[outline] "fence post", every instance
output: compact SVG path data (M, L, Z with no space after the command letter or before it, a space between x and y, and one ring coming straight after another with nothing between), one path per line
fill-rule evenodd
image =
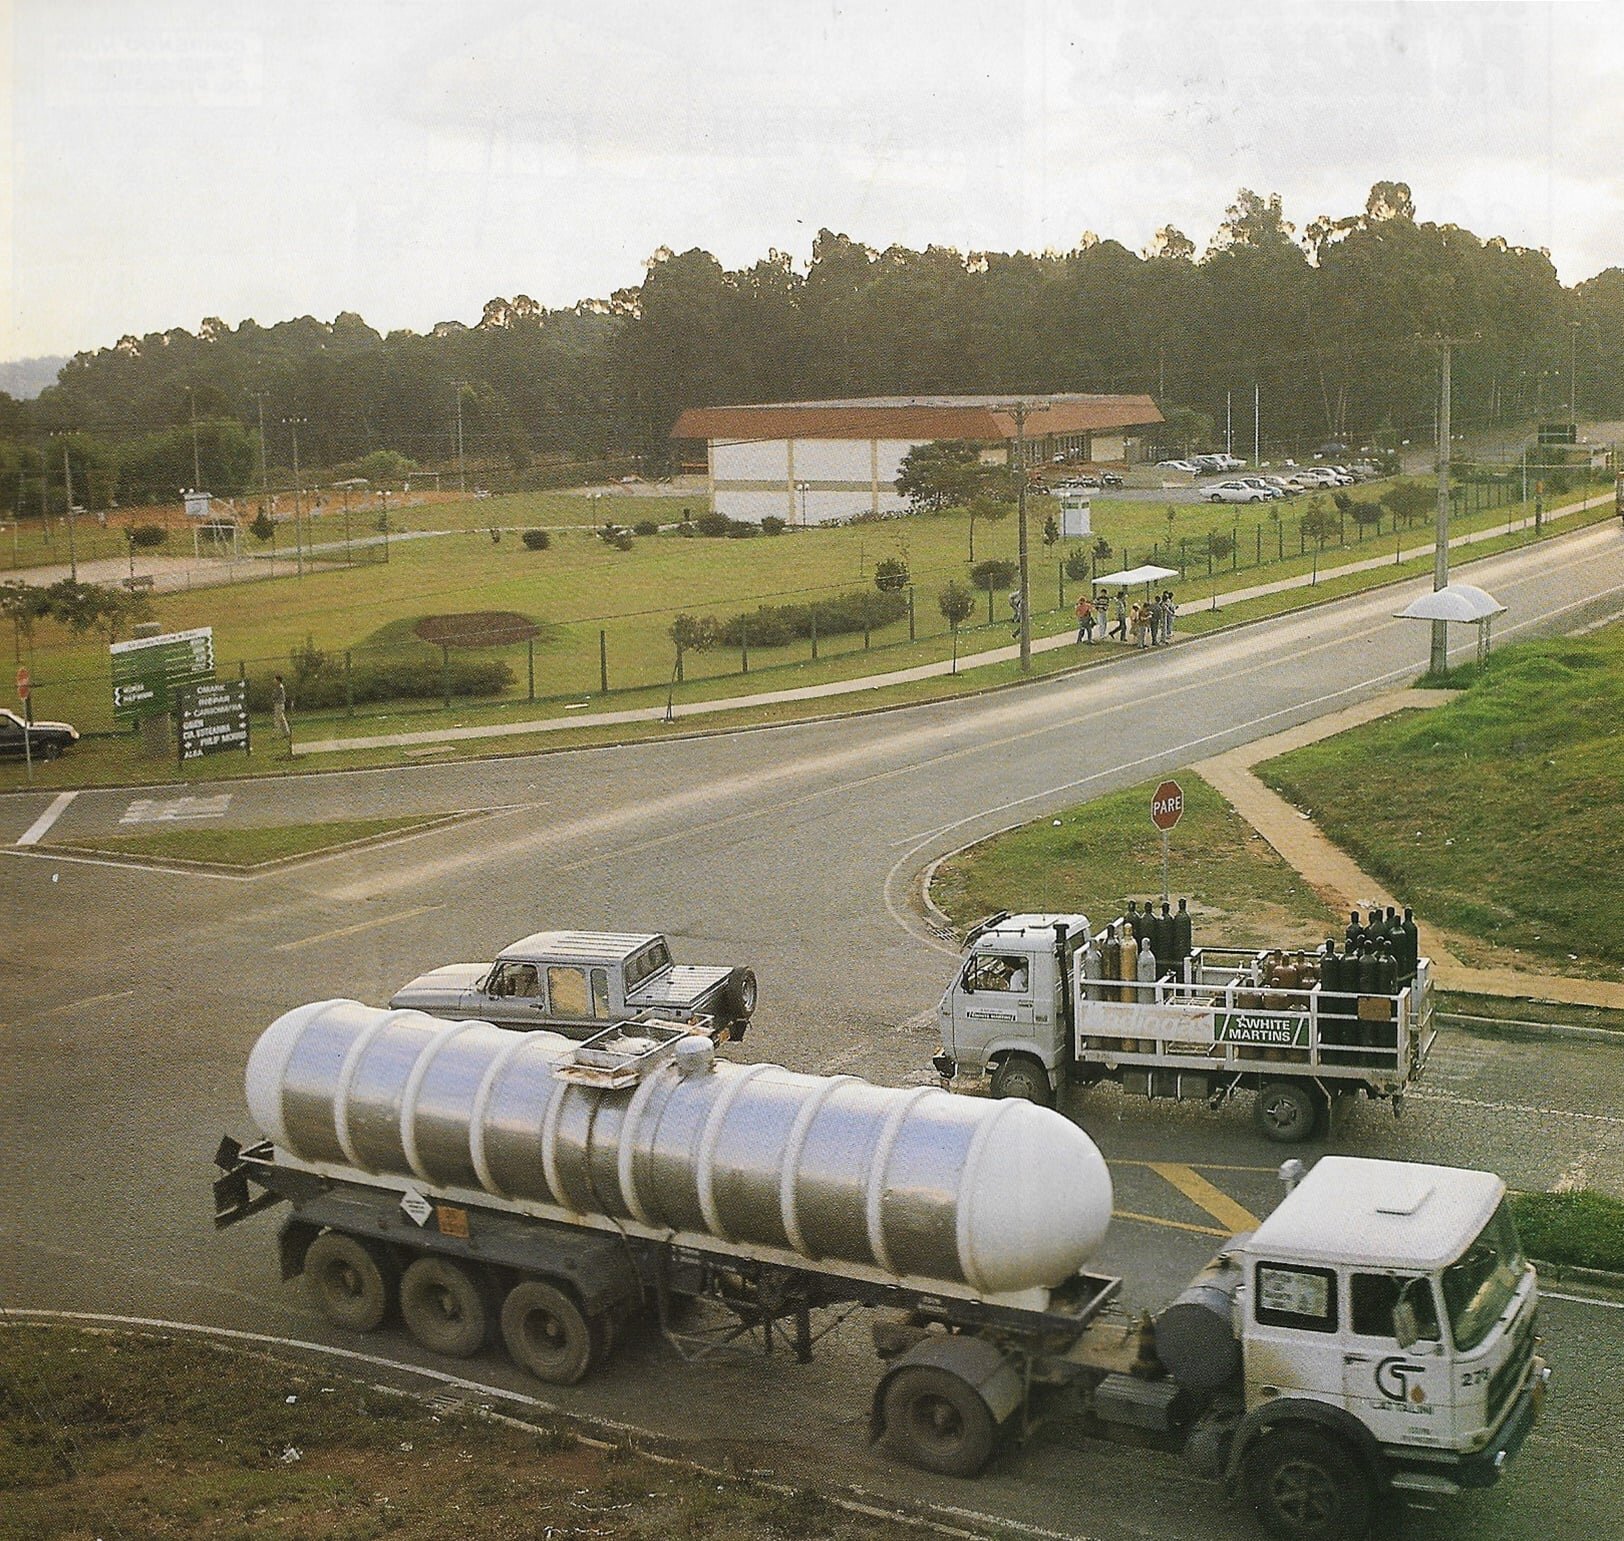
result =
M535 699L535 677L534 638L527 638L527 679L528 701L533 703Z
M246 665L245 660L239 659L239 680L246 680Z
M994 621L994 616L992 588L990 581L986 590L987 596L987 623L989 627L993 625Z
M1261 524L1255 528L1255 566L1261 566Z
M1283 519L1277 525L1277 560L1283 560L1283 538L1284 524Z
M810 608L810 624L811 658L815 661L818 657L818 631L817 627L818 611L815 603Z
M451 703L449 657L449 645L442 643L442 685L443 707L448 710Z
M913 643L916 639L915 606L915 593L914 586L910 584L908 590L908 607L909 639Z
M609 688L607 661L606 629L600 629L600 646L599 651L600 673L600 693L607 695Z
M1179 545L1179 570L1180 582L1184 581L1187 562L1187 537L1181 537Z
M354 714L353 680L351 651L346 649L344 655L344 671L346 710L348 717L353 718Z
M747 675L749 671L748 640L748 634L747 627L741 623L740 633L741 639L741 673Z
M1060 610L1064 612L1066 605L1065 582L1065 562L1062 558L1057 565L1058 587L1058 603Z
M865 611L863 631L864 637L864 647L865 651L870 649L871 641L871 623L870 618Z

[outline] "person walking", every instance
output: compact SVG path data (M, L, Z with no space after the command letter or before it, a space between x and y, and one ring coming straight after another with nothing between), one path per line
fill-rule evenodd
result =
M1019 639L1022 627L1022 596L1018 589L1009 595L1009 604L1012 614L1012 638Z
M1131 637L1134 645L1143 650L1146 645L1146 606L1137 603L1132 606L1129 625Z
M1114 603L1114 612L1115 624L1110 633L1123 642L1127 641L1128 610L1126 598L1126 589L1118 590Z
M287 713L288 696L283 676L278 673L273 676L273 684L271 694L271 702L274 730L288 743L291 754L291 729Z
M1177 607L1172 590L1163 593L1163 618L1162 637L1163 645L1170 645L1173 637L1174 625L1177 613Z
M1084 593L1077 601L1075 612L1078 623L1077 643L1081 644L1086 640L1092 646L1095 621L1094 607L1088 594Z

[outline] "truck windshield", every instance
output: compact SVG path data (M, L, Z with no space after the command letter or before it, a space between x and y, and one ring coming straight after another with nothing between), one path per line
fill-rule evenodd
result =
M1489 1222L1459 1260L1444 1270L1442 1287L1456 1349L1464 1351L1475 1348L1484 1340L1509 1303L1526 1271L1526 1263L1509 1209L1503 1201Z

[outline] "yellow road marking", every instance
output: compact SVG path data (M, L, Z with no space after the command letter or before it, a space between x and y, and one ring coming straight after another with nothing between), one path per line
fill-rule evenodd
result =
M272 951L279 952L288 952L413 918L443 908L442 904L432 904L377 917L348 926L277 945Z
M1227 1239L1232 1233L1224 1229L1187 1222L1177 1221L1130 1211L1113 1210L1113 1219L1132 1220L1148 1224Z
M1261 1222L1246 1209L1201 1176L1191 1166L1173 1163L1150 1162L1148 1167L1227 1228L1225 1235L1235 1231L1256 1229Z
M1244 1172L1277 1175L1279 1169L1275 1166L1228 1164L1205 1162L1187 1163L1191 1170ZM1109 1164L1115 1166L1132 1166L1155 1168L1159 1163L1145 1160L1113 1158Z
M63 1013L101 1002L125 998L135 994L134 988L121 991L105 993L70 1002L45 1011L39 1014L45 1016Z

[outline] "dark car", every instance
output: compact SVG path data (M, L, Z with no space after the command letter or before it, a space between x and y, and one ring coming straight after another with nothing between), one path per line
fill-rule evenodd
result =
M79 740L79 732L69 723L53 721L37 721L29 725L11 709L0 708L0 755L22 759L26 752L47 760L53 760ZM28 736L25 750L25 730Z
M1100 472L1100 483L1103 488L1120 488L1125 485L1124 479L1120 474L1108 471Z

